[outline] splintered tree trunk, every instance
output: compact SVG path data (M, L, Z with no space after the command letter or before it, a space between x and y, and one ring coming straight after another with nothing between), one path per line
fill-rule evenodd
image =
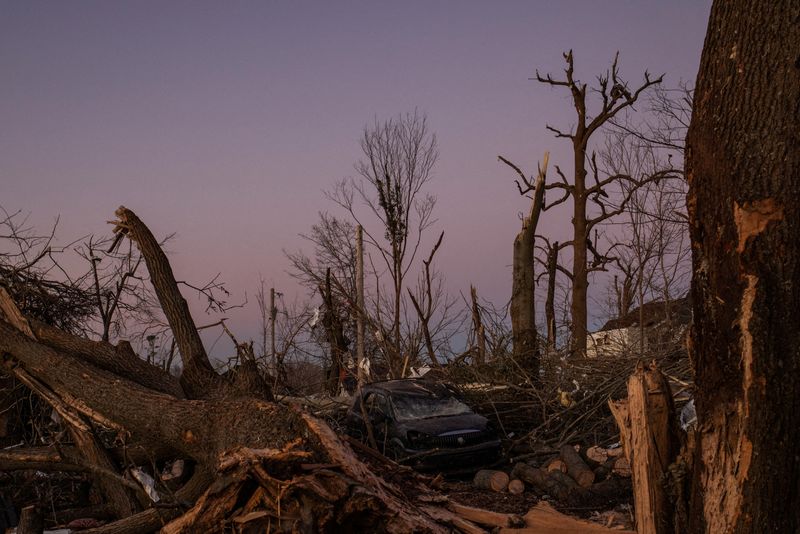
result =
M116 232L126 233L141 247L154 285L173 330L184 366L181 388L155 372L138 377L136 355L123 344L95 343L35 325L18 310L15 302L0 291L0 370L17 378L53 407L65 422L87 433L95 442L97 451L87 451L87 440L76 439L75 446L43 455L38 451L3 455L0 465L16 469L21 461L40 468L70 471L85 469L110 484L98 484L107 500L114 500L107 487L111 484L137 493L138 502L148 502L139 486L120 475L121 468L183 458L190 466L191 478L173 493L161 493L164 502L137 513L123 502L114 505L119 520L91 530L92 534L140 534L162 529L166 533L219 532L231 530L237 521L249 527L236 530L282 532L334 532L356 525L366 531L399 532L445 532L445 528L405 498L397 488L373 475L327 425L300 410L264 400L256 382L232 383L213 372L167 260L148 229L130 210L119 208ZM116 465L93 434L98 428L113 433L115 443L121 442L126 452ZM141 459L132 464L135 450ZM251 523L258 518L264 519L264 524ZM182 389L188 398L179 398Z
M535 235L539 217L543 206L545 176L549 153L545 153L544 164L538 175L533 199L529 215L523 219L522 228L514 240L512 267L512 292L510 312L512 324L513 348L514 356L518 363L534 377L538 377L537 335L535 321L535 307L534 294L535 286L534 257Z
M625 457L613 459L609 467L615 472L617 461L623 461L632 469L636 527L639 534L666 534L683 530L673 527L673 508L668 498L667 485L668 466L673 462L680 443L673 425L675 418L672 394L668 382L654 363L646 368L640 363L629 378L627 386L628 399L608 402L619 429Z
M698 388L696 402L699 424L690 513L693 533L800 532L800 454L800 289L800 46L800 11L796 0L714 2L699 71L692 120L687 139L686 170L690 186L688 199L693 255L692 291L694 315L691 349Z

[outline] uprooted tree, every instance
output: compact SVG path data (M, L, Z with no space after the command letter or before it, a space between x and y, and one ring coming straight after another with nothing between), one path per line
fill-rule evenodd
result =
M268 400L269 390L253 365L242 364L232 378L215 373L166 257L152 233L133 212L123 207L116 211L115 232L129 236L142 253L156 293L176 340L183 366L180 380L138 358L127 343L113 344L78 337L24 316L8 293L1 292L0 349L4 372L16 378L53 407L69 430L75 447L44 451L19 448L0 457L0 469L19 469L22 464L50 470L86 469L96 480L119 520L94 532L149 532L165 526L165 532L195 532L219 529L223 518L243 501L259 508L274 530L329 531L342 524L392 531L443 531L443 527L421 509L409 505L396 488L373 475L325 424L304 413ZM157 507L142 509L136 485L118 474L127 462L153 463L168 458L187 460L191 475L184 485Z

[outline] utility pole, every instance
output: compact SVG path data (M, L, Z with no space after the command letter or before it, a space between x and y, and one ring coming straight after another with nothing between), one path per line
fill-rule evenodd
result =
M364 342L364 278L363 245L363 229L361 225L356 226L356 268L357 314L357 372L358 383L360 387L366 378L363 366L365 357Z
M277 311L275 307L275 291L274 287L270 287L270 325L271 347L271 359L273 367L277 369L276 351L275 328L275 323L276 319Z

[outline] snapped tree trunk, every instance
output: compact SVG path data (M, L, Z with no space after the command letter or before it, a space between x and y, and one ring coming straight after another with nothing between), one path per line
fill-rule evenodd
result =
M800 532L800 455L796 452L800 437L800 296L800 62L800 11L795 0L760 1L730 0L713 3L696 86L693 116L687 139L686 173L689 181L688 203L693 253L692 295L694 318L690 349L696 372L698 429L690 512L693 533Z
M120 207L118 227L140 243L158 295L165 307L185 368L181 382L190 398L184 399L159 390L175 387L155 372L143 380L136 374L137 364L123 361L133 353L112 346L122 362L111 362L108 343L94 344L62 332L39 336L11 299L0 299L0 352L3 372L21 380L56 410L65 422L91 434L97 427L113 433L126 450L124 458L101 457L81 451L83 459L66 454L31 454L0 458L0 462L30 462L31 466L62 464L65 471L83 469L132 490L137 485L119 475L120 468L179 458L191 464L191 478L173 494L166 494L158 507L152 507L91 531L95 534L145 533L164 528L164 532L212 532L232 528L232 523L255 520L253 515L231 518L244 508L269 522L273 531L337 531L346 526L358 525L366 531L407 532L445 532L444 527L402 497L398 489L374 476L324 423L296 409L261 399L252 382L232 383L212 371L204 350L198 342L197 331L179 292L165 255L150 239L152 235L131 211ZM134 451L143 451L145 459L131 465ZM268 525L247 524L264 532ZM118 516L132 512L116 510ZM86 446L81 440L74 449ZM186 503L193 507L184 514Z
M538 174L533 198L529 215L523 219L521 229L514 240L512 266L512 293L510 310L512 325L513 347L514 357L518 363L534 377L538 377L538 355L534 292L535 291L534 254L536 226L543 207L546 171L549 155L546 151L543 165Z

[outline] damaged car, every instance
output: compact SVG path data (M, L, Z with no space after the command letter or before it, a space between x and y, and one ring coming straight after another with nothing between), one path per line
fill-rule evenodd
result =
M345 425L349 434L369 444L370 430L376 447L387 456L420 470L443 470L488 465L497 459L501 446L499 437L485 417L477 414L459 398L458 392L446 384L418 379L400 379L368 384L356 393L345 419Z

